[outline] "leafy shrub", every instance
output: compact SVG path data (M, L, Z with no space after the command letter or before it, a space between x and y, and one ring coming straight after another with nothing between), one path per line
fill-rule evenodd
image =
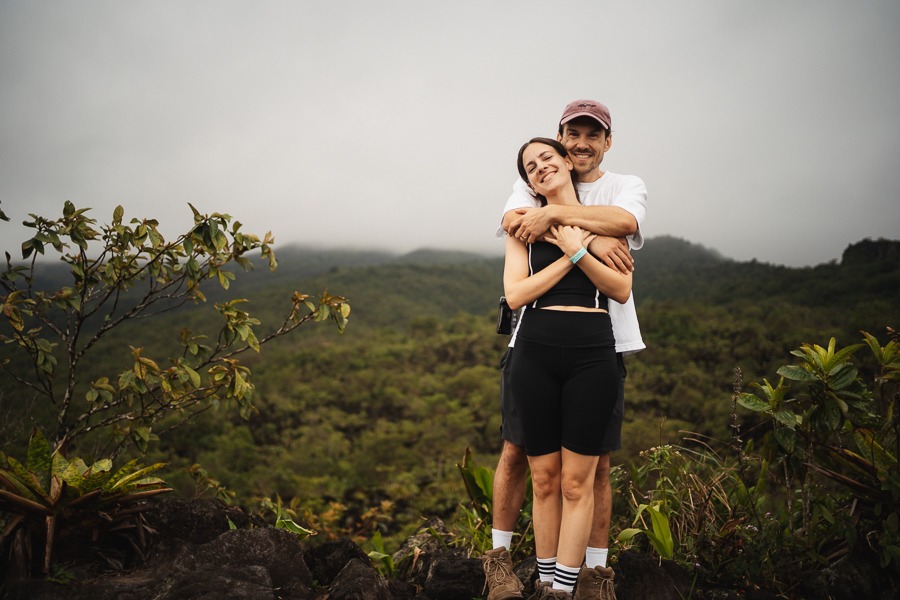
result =
M50 573L52 554L55 539L66 529L88 530L97 533L111 530L127 522L137 531L142 531L141 506L134 507L134 502L155 495L171 491L161 479L149 475L165 465L161 463L143 467L134 459L113 472L111 459L102 459L89 466L80 458L67 459L59 449L52 451L46 437L39 431L35 431L30 440L25 465L0 450L0 511L15 515L0 538L0 550L12 546L10 563L18 572L12 573L20 577L31 577L34 560L30 553L42 540L44 548L40 571L45 575ZM12 544L17 539L23 543Z
M253 412L251 372L236 356L291 332L306 322L332 320L343 331L350 311L345 299L323 292L317 301L294 291L285 320L269 334L257 336L259 321L242 308L243 299L226 299L214 305L223 325L211 339L182 328L178 338L178 351L163 361L149 356L144 348L131 345L126 352L102 346L111 333L131 323L206 300L201 284L211 279L226 291L236 276L229 268L233 263L247 269L253 266L247 254L258 250L273 271L277 265L269 233L263 239L241 231L241 224L222 214L202 215L193 208L193 227L170 243L163 238L155 219L125 221L121 205L114 210L111 222L99 227L87 212L66 201L61 219L50 219L35 215L25 225L35 230L33 236L22 243L22 255L27 264L13 264L7 251L7 267L0 275L0 340L16 349L15 357L0 357L0 373L46 405L53 414L46 424L54 448L92 434L95 443L110 445L103 453L113 457L133 445L143 452L158 435L153 428L168 417L167 430L218 404L234 404L245 419ZM48 266L35 258L51 250L58 254L73 283L53 289L42 289L37 275ZM126 355L126 368L116 374L99 374L86 383L82 381L100 350Z
M888 329L893 338L883 348L875 337L863 331L863 342L839 349L833 337L827 347L805 344L791 353L799 359L798 364L784 366L777 370L781 378L775 386L765 380L753 386L758 393L740 393L737 397L738 404L763 417L767 429L760 448L759 462L762 472L782 494L772 494L783 503L784 526L790 546L803 549L809 562L829 561L845 554L860 543L876 549L883 567L900 568L900 542L897 525L900 514L900 473L897 460L900 422L897 418L897 383L900 379L900 357L896 332ZM851 360L857 351L868 346L873 363L866 377Z

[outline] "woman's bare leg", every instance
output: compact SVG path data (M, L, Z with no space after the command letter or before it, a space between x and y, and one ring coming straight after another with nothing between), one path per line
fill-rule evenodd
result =
M562 503L562 510L557 553L557 563L576 568L581 566L591 530L594 500L593 495L593 484L599 457L582 455L563 448L561 452L561 472L560 479Z
M549 558L557 556L557 551L562 513L562 490L560 477L561 471L561 452L555 452L545 455L528 457L532 476L533 498L533 519L536 554L538 558Z

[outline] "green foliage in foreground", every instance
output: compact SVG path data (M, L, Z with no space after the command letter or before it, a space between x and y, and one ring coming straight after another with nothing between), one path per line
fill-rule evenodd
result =
M883 346L872 336L864 332L863 342L839 349L833 338L826 347L806 343L792 353L800 362L777 369L782 378L776 387L765 381L752 385L757 395L736 389L732 400L733 438L723 443L695 433L686 433L677 444L663 444L642 452L625 467L614 467L611 479L614 491L613 530L616 542L613 555L633 546L686 565L702 581L768 589L788 597L806 575L855 550L874 551L883 568L900 571L900 539L897 525L900 518L900 470L897 459L900 442L900 420L896 419L900 390L900 335ZM469 496L454 522L461 543L477 554L490 547L491 468L475 464L468 453L459 468ZM530 556L534 545L515 548L520 559ZM854 355L865 347L870 353L854 362ZM527 509L518 529L528 530ZM738 405L751 411L737 415Z
M71 535L71 530L87 531L96 536L102 531L108 532L127 523L133 530L140 530L140 509L124 510L144 498L171 491L163 480L149 475L165 466L161 463L142 467L135 458L113 472L111 459L102 459L89 466L79 457L67 459L59 450L51 450L50 444L40 431L35 431L30 441L25 465L0 450L0 512L12 515L0 536L0 549L9 546L11 570L18 569L17 577L30 576L33 562L41 564L44 576L50 572L53 545L58 535ZM45 549L42 554L32 557L32 547Z
M317 301L293 291L288 314L274 331L262 337L255 332L261 322L242 308L243 299L224 299L214 307L222 322L212 341L183 327L177 336L179 351L156 360L135 341L114 335L130 323L206 300L200 284L213 279L226 291L235 277L228 265L252 266L245 254L257 250L272 270L276 265L270 234L261 239L241 231L241 224L224 214L201 215L194 208L192 228L171 242L165 241L154 219L124 221L124 208L116 207L109 223L100 225L83 210L66 201L61 218L49 219L35 214L24 225L34 231L21 245L23 264L14 263L6 252L6 269L0 273L0 338L6 350L0 354L1 400L9 393L15 412L25 415L37 427L28 444L25 465L6 452L0 452L0 564L12 563L15 577L30 577L39 561L45 576L50 573L52 550L59 529L101 527L94 522L116 522L120 505L170 489L147 474L163 467L163 462L141 468L136 458L113 473L113 458L133 447L143 453L158 437L157 426L165 422L165 430L221 404L234 404L245 419L253 412L251 371L238 360L238 355L294 331L304 323L331 320L343 331L350 311L345 299L323 292ZM64 266L68 280L55 287L38 285L38 273L47 265L36 257L53 252ZM97 371L94 356L102 356L109 339L115 339L115 354L126 356L124 370ZM90 467L83 458L67 458L70 451L87 447L98 457ZM303 529L279 514L276 525L298 532ZM34 544L44 544L43 560L35 561L30 550ZM139 518L136 510L128 518Z
M842 543L827 539L823 540L831 553L838 553L862 539L879 552L882 566L900 569L900 469L897 462L900 445L900 422L896 417L900 402L897 391L900 380L900 335L883 347L869 333L864 333L864 343L838 349L833 338L826 347L806 344L792 353L801 360L798 365L785 365L777 371L781 378L776 387L765 381L757 387L761 397L744 393L737 398L741 405L763 415L771 429L764 440L762 459L764 474L775 479L786 491L785 504L792 518L787 527L793 537L823 528L830 537L843 538ZM869 381L864 380L851 358L864 346L870 350L874 362ZM831 486L822 485L823 479Z
M833 338L826 347L806 343L791 353L800 361L777 369L781 379L774 387L766 380L752 385L756 394L736 390L733 403L751 411L743 421L735 414L732 443L721 445L695 435L686 436L680 447L665 445L646 452L633 465L627 494L638 528L621 530L618 542L633 543L637 533L645 534L651 549L663 556L699 566L706 579L750 583L786 593L809 572L859 548L876 551L882 567L900 570L900 539L896 525L900 516L900 471L897 460L900 424L896 417L900 393L900 338L896 335L883 347L876 338L864 332L863 343L838 348ZM864 347L870 353L854 363L853 358ZM649 509L651 519L642 518Z

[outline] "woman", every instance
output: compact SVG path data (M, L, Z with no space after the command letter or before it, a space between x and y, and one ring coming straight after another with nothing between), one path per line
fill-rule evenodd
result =
M525 448L532 474L534 497L533 513L536 551L542 588L536 598L569 598L583 560L593 514L593 478L601 449L600 442L617 397L618 381L614 340L606 299L624 303L631 292L631 275L611 270L585 250L594 236L578 227L554 226L544 240L529 244L514 238L507 238L504 277L505 297L513 310L525 306L518 328L510 367L511 391L523 413ZM573 164L562 144L549 138L534 138L521 147L516 161L520 174L544 204L579 204L572 178Z

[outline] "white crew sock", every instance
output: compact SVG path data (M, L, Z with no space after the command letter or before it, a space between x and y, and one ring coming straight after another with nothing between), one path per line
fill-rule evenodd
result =
M598 566L605 567L607 566L608 548L599 548L587 547L585 555L585 566L590 569Z
M503 531L491 528L493 548L495 549L501 547L503 547L510 551L513 532L509 531Z

